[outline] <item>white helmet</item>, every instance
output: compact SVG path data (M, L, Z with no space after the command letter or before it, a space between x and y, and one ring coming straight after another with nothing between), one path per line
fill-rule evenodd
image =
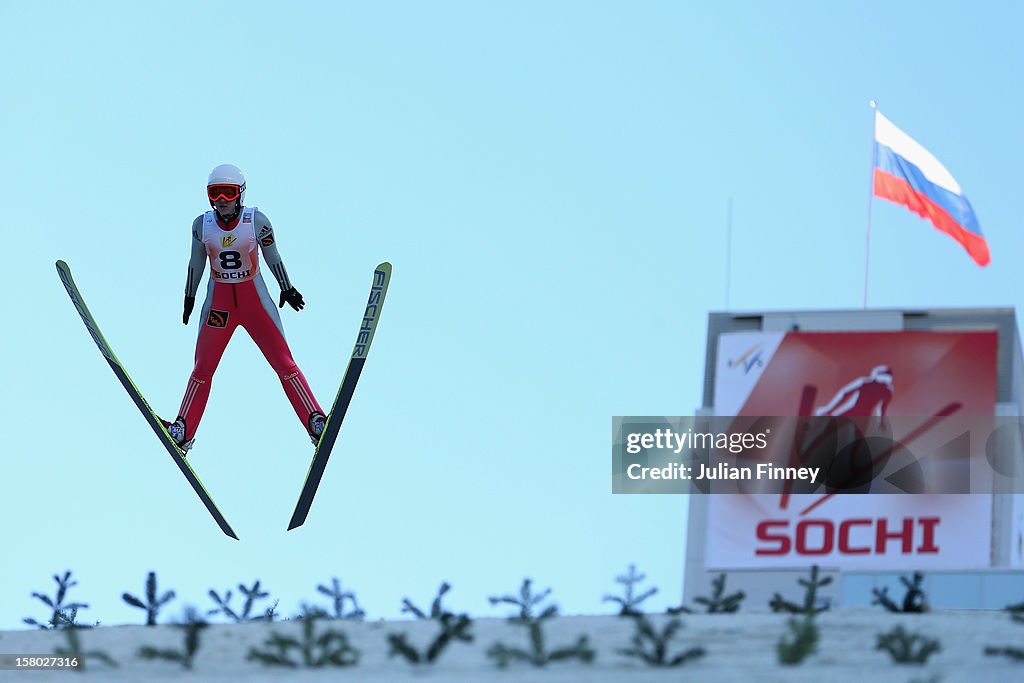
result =
M215 167L209 174L208 179L207 187L215 185L233 185L238 186L240 192L239 203L239 207L244 204L246 185L245 177L242 172L238 167L231 164L222 164Z

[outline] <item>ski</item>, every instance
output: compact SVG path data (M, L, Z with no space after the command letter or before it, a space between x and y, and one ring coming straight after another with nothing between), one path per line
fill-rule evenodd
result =
M392 267L390 263L384 261L375 268L369 296L353 352L314 454L312 462L288 527L289 531L301 526L305 521L343 421L367 357L382 309L390 280Z
M100 351L121 383L171 456L173 460L201 500L220 528L226 535L238 541L238 537L216 506L212 499L176 444L167 432L159 418L142 395L129 376L100 331L72 277L70 269L64 261L58 260L56 266L59 276L82 320Z

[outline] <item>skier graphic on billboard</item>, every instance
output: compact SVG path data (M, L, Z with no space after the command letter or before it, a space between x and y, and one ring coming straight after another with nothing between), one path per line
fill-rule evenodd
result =
M886 418L887 409L894 396L893 372L889 365L875 365L867 375L856 378L838 390L827 404L816 408L813 415L817 418L838 418L834 420L815 420L805 445L814 460L830 474L829 483L838 484L848 492L869 490L876 468L883 464L887 458L875 459L875 455L867 446L866 438L879 436L891 439L892 431Z
M884 417L888 406L894 395L893 376L891 368L887 365L878 365L873 368L867 376L857 378L840 389L829 403L815 410L815 416L865 416Z

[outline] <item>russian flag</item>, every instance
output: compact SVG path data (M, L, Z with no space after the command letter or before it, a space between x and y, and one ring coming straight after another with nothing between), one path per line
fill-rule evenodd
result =
M873 183L874 195L901 205L931 222L937 229L947 234L960 243L979 267L990 263L989 249L971 204L963 194L959 185L949 172L931 153L888 120L876 108Z

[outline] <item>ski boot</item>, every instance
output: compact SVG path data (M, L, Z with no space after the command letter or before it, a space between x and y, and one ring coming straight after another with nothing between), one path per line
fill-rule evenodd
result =
M183 418L179 417L173 422L161 421L171 438L182 452L183 457L191 448L195 439L185 440L185 426Z
M317 411L311 414L309 420L309 430L311 441L314 446L318 446L320 438L323 432L326 422L326 416Z

